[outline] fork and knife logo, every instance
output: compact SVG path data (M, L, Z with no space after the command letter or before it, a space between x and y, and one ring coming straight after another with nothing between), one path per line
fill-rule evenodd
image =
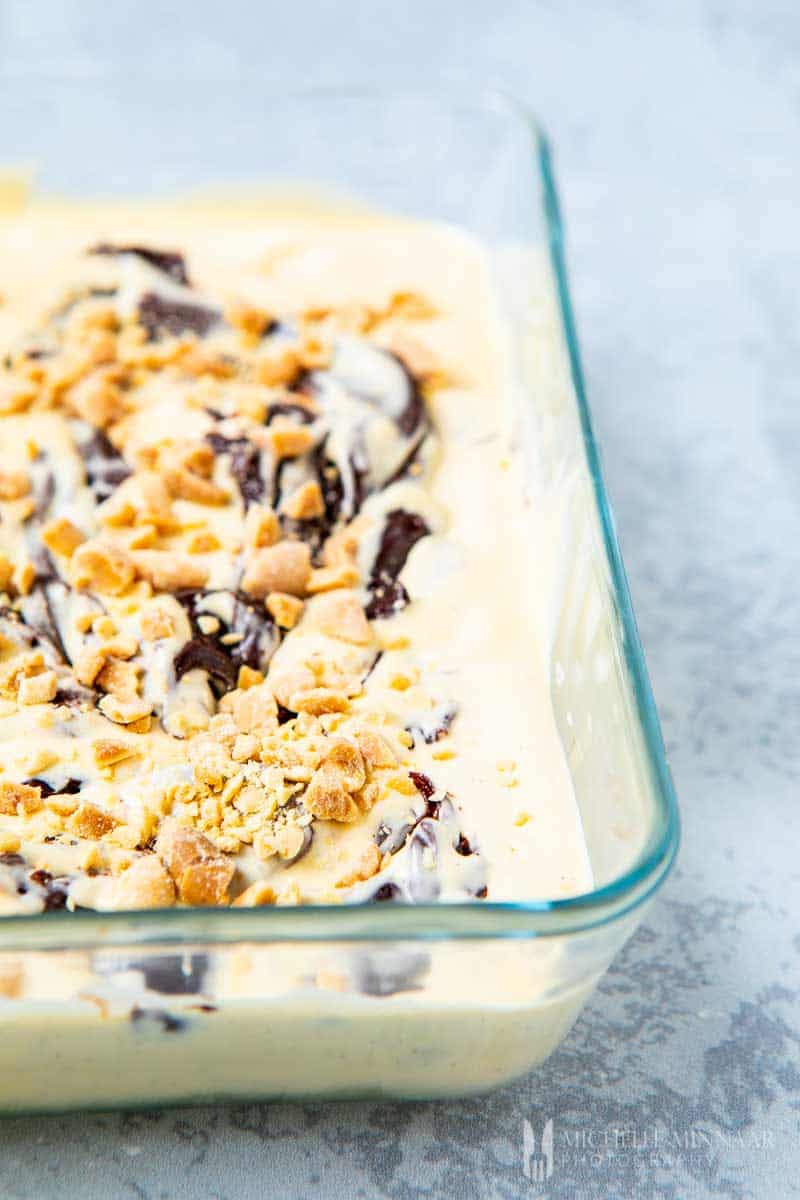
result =
M544 1125L541 1137L539 1150L537 1152L536 1137L531 1123L528 1119L523 1121L523 1172L526 1178L533 1182L543 1183L553 1175L553 1121L551 1117Z

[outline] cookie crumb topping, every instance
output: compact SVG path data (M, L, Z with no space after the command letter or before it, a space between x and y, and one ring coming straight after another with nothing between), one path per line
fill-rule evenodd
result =
M284 312L243 297L225 302L194 288L185 258L175 250L104 242L89 249L70 289L5 361L0 381L0 741L25 749L2 759L0 779L0 892L3 911L88 907L108 910L233 904L241 907L383 898L420 899L419 873L461 851L445 826L418 855L421 823L436 824L440 810L416 783L414 713L438 703L394 618L416 600L403 575L414 548L436 525L424 485L435 440L425 398L447 375L419 328L438 314L424 296L396 291L382 307L354 303Z

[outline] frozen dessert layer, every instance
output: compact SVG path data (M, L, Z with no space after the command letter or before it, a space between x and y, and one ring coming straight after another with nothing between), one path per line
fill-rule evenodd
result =
M2 911L359 901L558 898L591 887L586 849L549 698L548 671L536 639L536 550L513 446L514 403L508 347L482 247L452 229L364 218L345 222L171 208L104 209L30 209L0 222L3 299L0 316L0 589L0 900Z

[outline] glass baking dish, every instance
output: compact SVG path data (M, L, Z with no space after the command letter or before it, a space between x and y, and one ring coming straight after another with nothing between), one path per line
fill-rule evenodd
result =
M81 196L155 195L268 183L296 199L305 188L405 215L455 223L481 238L493 254L498 292L509 320L524 403L519 436L530 459L530 491L561 523L556 559L542 574L552 619L547 632L552 701L582 818L596 886L591 893L554 901L77 913L4 918L0 926L0 1110L15 1111L294 1096L455 1097L498 1086L542 1062L564 1038L601 974L636 925L675 857L679 832L677 807L592 431L584 390L564 267L561 226L547 142L526 113L504 98L374 91L309 91L289 97L260 96L257 80L235 92L208 85L151 81L145 94L102 91L73 80L40 79L1 88L6 116L0 159L11 167L35 163L43 191Z

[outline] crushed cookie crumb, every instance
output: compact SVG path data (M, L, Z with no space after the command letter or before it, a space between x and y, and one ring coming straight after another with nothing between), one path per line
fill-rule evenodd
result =
M137 747L128 742L121 741L110 738L103 738L93 742L92 747L96 764L100 767L112 767L125 760L137 756L140 752Z
M284 592L274 591L268 594L265 601L265 607L278 626L288 631L294 628L303 613L304 607L303 601L294 596Z
M380 870L382 859L380 852L375 844L370 844L357 859L352 869L339 879L335 886L339 888L348 887L372 877Z
M244 529L246 544L250 547L257 549L271 546L281 540L281 527L277 515L271 507L262 505L252 505L246 514Z
M174 882L163 865L154 854L136 858L127 869L114 880L111 907L115 909L143 909L172 907L176 899L176 891Z
M322 687L313 687L295 692L290 696L290 707L295 711L319 716L323 714L345 712L350 704L347 695L342 690Z
M41 527L40 536L45 545L52 551L69 558L74 552L86 539L84 534L68 518L55 518Z
M28 495L31 486L29 476L24 470L8 471L0 471L0 501L11 501L19 499Z
M147 640L152 641L170 637L174 635L175 629L173 618L160 604L154 603L143 611L141 617L141 626L142 636Z
M95 591L112 595L119 595L133 582L136 572L134 563L127 553L115 544L96 538L85 542L76 549L71 560L72 582L79 588L90 588Z
M32 705L48 703L54 699L57 691L57 677L55 671L49 670L27 678L23 678L20 682L18 692L18 702L23 705Z
M117 819L110 814L89 803L82 803L68 820L67 824L69 829L80 837L88 839L99 839L112 830L118 823Z
M208 569L204 564L198 563L188 556L163 550L141 550L133 553L132 558L135 569L139 575L159 591L174 592L184 589L203 587L208 579Z
M217 535L211 532L205 531L193 534L187 542L187 551L192 554L197 554L210 553L218 550L222 547Z
M41 788L35 785L29 785L7 781L0 781L0 813L7 815L16 815L18 811L26 813L37 812L42 806Z
M349 823L357 820L360 814L358 806L345 785L345 781L333 765L317 769L304 795L304 805L312 815L322 820L328 820L344 823Z
M371 769L376 769L395 766L397 762L397 757L386 739L372 731L364 729L356 731L355 738L363 759Z
M0 591L7 591L11 582L14 570L14 565L10 559L4 554L0 552Z
M235 865L220 853L210 840L199 832L185 828L173 821L164 822L156 840L156 851L177 886L179 898L185 903L194 906L219 905L227 902L227 890L235 871Z
M311 569L310 551L307 543L284 540L275 545L254 551L247 564L241 583L243 591L254 598L264 600L271 592L283 592L296 596L304 596Z
M266 440L272 451L274 456L278 460L297 457L309 451L314 444L315 435L307 426L298 424L288 419L276 419L266 432Z
M152 711L152 705L147 701L137 696L126 693L120 695L110 692L98 701L98 708L114 723L127 726L136 723L145 718L149 717Z
M264 881L257 881L244 890L233 902L234 907L257 907L275 904L277 898L274 889Z
M342 564L332 567L323 567L314 569L309 576L306 587L309 594L320 593L342 588L347 589L355 587L359 582L360 577L358 569L353 564Z
M292 519L301 521L312 520L325 514L325 506L323 496L319 484L316 480L309 480L298 487L285 499L281 506L281 512Z
M356 593L347 589L338 589L314 597L307 605L306 623L309 627L317 629L329 636L359 645L367 645L372 641L373 635L371 627Z
M300 360L297 348L290 345L284 345L275 348L269 347L256 358L254 365L254 375L258 382L270 386L276 386L292 383L300 370Z
M76 657L73 666L73 671L77 681L87 687L93 686L98 676L105 666L106 659L104 654L100 651L86 647L81 650Z
M269 313L253 305L238 301L231 304L227 309L225 315L227 322L232 326L246 335L249 341L259 340L272 323L273 319Z

